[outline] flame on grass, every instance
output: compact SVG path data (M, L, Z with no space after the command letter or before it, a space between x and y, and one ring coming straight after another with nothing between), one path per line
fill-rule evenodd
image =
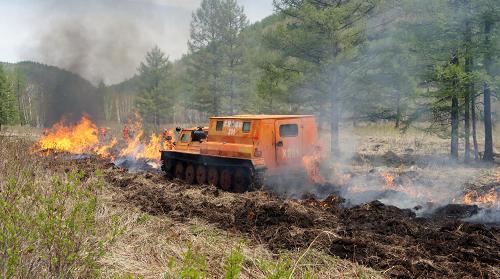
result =
M394 180L394 176L391 174L387 172L385 172L381 174L384 177L385 181L385 187L389 189L396 190L397 187L396 186Z
M500 208L500 201L498 198L498 194L495 188L491 188L487 193L481 195L479 194L475 191L471 191L464 194L463 198L463 202L464 204L473 205L477 205L481 207L496 208Z
M75 125L65 126L63 120L57 123L47 132L42 136L38 142L39 147L44 150L49 150L62 151L77 154L92 152L95 147L99 145L98 132L98 128L87 116L83 116L79 122Z
M99 128L92 122L88 116L83 116L77 124L73 125L65 125L64 121L57 122L51 129L47 129L37 143L33 150L40 150L51 152L66 152L74 154L78 154L91 153L99 155L101 157L113 159L117 156L133 158L134 159L146 159L160 161L161 137L154 133L151 134L148 141L143 141L144 135L142 124L142 120L136 116L137 120L130 125L133 135L130 140L120 147L119 141L115 138L108 140L99 137Z
M322 162L323 164L325 159L321 152L322 148L323 147L317 146L313 150L312 154L302 156L302 164L304 167L310 180L315 183L319 184L323 184L327 182L327 180L322 176L320 172Z
M161 141L161 137L154 133L151 134L147 143L143 143L142 139L144 136L144 132L142 126L142 119L136 115L137 120L130 125L134 134L132 138L128 142L125 148L124 148L119 152L119 156L126 157L130 157L136 159L148 159L158 161L160 160Z
M159 160L159 156L161 147L161 137L153 133L153 135L152 133L148 142L144 147L142 151L142 152L139 153L139 157L142 158L152 159L155 160Z
M116 138L113 138L109 143L98 147L94 150L99 156L107 158L110 157L112 157L111 150L112 148L116 146L118 142Z

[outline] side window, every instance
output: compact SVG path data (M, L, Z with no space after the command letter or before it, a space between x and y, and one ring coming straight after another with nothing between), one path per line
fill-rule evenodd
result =
M216 131L222 131L223 129L223 121L217 121L216 124Z
M251 129L251 122L243 122L242 130L244 133L248 133Z
M183 133L181 137L181 142L186 143L184 142L189 142L190 138L190 134L188 133Z
M281 137L294 137L298 136L298 125L296 124L284 124L279 126L279 133Z

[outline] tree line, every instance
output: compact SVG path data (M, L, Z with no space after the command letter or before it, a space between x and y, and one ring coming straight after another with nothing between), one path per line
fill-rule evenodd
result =
M83 114L87 114L98 120L103 118L103 109L101 97L97 95L97 89L88 81L76 74L56 67L33 62L22 62L14 64L3 64L1 74L3 87L0 92L0 105L3 111L3 115L0 119L0 124L15 125L13 124L28 125L39 127L48 127L63 119L71 122L78 121Z
M421 16L419 20L415 22L410 21L407 25L412 34L410 40L412 46L418 49L417 55L427 69L422 71L422 79L430 86L435 88L425 96L431 99L430 107L432 111L435 130L448 131L451 139L450 148L450 154L453 159L458 159L459 137L463 137L465 148L464 157L466 162L471 160L471 149L475 160L479 159L477 132L477 117L482 116L484 127L484 150L483 159L487 161L493 161L492 108L492 91L497 93L499 82L499 40L500 2L493 0L477 0L471 1L462 0L458 1L423 1L420 6L412 4L411 8L417 10ZM479 114L478 108L482 109Z
M498 0L349 0L274 0L275 13L259 22L250 25L242 7L234 0L203 0L192 16L188 53L178 60L173 62L158 46L149 51L140 65L136 76L120 84L107 86L102 83L95 89L101 112L93 112L101 120L123 122L136 111L148 122L159 128L168 123L205 123L208 116L247 113L294 114L316 114L321 128L331 132L331 152L340 153L338 136L344 124L371 121L392 121L396 129L404 130L414 125L450 139L450 156L457 160L459 139L463 140L465 148L464 157L466 161L483 159L489 161L493 160L493 125L499 116L497 94L500 83L499 75L500 69L500 5ZM479 140L484 143L484 153L479 150Z
M19 109L19 102L16 97L20 95L16 91L17 87L17 83L22 81L17 80L15 76L9 76L4 70L2 65L0 65L0 130L2 129L2 125L9 125L18 124L20 120Z
M315 113L322 125L332 132L331 143L332 152L340 153L338 136L342 122L390 120L394 122L396 128L403 130L417 123L429 123L425 130L450 138L450 156L458 160L458 142L461 137L465 146L464 161L479 160L477 123L480 119L484 127L484 152L481 159L493 161L493 122L496 110L492 110L499 84L499 27L500 3L495 0L427 0L415 1L351 0L347 1L327 0L274 0L276 13L259 23L249 26L242 8L233 0L204 0L192 17L189 54L165 69L163 79L171 87L163 94L165 101L139 94L138 98L143 103L145 98L151 101L146 107L160 106L166 112L161 115L171 120L176 110L188 115L189 120L202 121L211 115L242 113ZM146 57L147 64L155 68L151 55L170 64L167 59L157 54L161 50L155 49Z

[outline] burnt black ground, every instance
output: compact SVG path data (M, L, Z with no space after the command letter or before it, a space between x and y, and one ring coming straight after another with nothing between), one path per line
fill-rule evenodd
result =
M436 215L432 218L418 218L413 211L385 205L377 201L348 208L341 206L342 200L335 196L331 196L321 202L315 199L297 200L287 200L274 195L262 192L253 192L241 194L223 192L214 187L187 185L179 181L168 181L160 173L131 173L124 169L120 169L108 161L91 158L70 161L74 167L90 172L98 169L102 170L111 190L117 193L114 198L118 202L129 203L152 215L165 215L180 221L186 221L193 217L200 218L230 232L243 235L256 243L264 243L273 250L306 248L315 240L314 247L323 250L331 255L351 260L384 272L387 276L397 278L500 278L500 231L496 228L483 225L461 222L454 218L440 217ZM55 170L67 168L68 162L54 158L47 161L48 167ZM446 213L451 209L443 209Z

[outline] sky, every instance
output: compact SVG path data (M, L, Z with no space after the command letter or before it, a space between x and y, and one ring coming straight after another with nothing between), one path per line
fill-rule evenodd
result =
M187 52L187 43L192 12L198 8L201 0L0 0L0 61L13 63L28 60L61 67L80 74L95 83L102 80L107 84L116 83L134 75L139 64L143 59L146 52L156 45L166 53L172 61L178 59ZM250 22L258 21L273 13L272 0L237 0L243 7Z

